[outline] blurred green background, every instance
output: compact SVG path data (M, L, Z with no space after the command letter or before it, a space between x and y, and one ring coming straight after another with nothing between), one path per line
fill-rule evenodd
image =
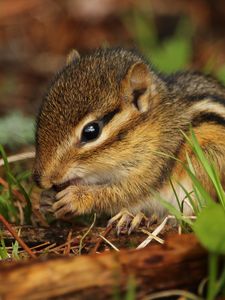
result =
M33 144L34 140L34 119L47 85L55 72L64 65L66 56L71 49L75 48L81 53L100 46L113 46L136 47L161 71L168 73L181 69L195 69L212 74L225 83L225 8L224 1L200 0L190 1L186 0L154 0L150 1L114 0L61 0L13 0L0 2L0 142L10 151L20 148L22 145Z

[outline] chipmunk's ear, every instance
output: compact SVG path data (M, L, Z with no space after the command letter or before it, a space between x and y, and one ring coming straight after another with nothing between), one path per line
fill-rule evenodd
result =
M150 102L152 102L150 98L151 91L153 90L154 85L152 81L152 75L150 72L149 68L145 63L141 62L137 62L130 67L125 77L122 82L121 89L122 87L122 97L130 102L132 102L135 106L140 112L144 112L148 111L152 103Z
M68 65L74 61L78 61L80 59L80 55L77 50L73 49L72 49L70 53L68 55L66 61L66 65Z

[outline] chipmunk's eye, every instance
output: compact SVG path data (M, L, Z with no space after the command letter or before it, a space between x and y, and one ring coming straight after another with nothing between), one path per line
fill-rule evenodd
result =
M87 142L92 141L98 138L101 133L103 125L103 122L101 121L93 121L95 122L88 123L83 129L81 137L81 142Z

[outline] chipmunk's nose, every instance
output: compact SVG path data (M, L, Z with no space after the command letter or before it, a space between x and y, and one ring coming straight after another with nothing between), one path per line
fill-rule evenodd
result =
M44 180L43 176L41 174L37 173L34 172L33 175L33 179L36 184L39 188L46 189L51 188L52 184L51 185L50 181L46 180Z
M37 186L41 188L43 188L41 180L41 175L36 173L33 173L33 179Z

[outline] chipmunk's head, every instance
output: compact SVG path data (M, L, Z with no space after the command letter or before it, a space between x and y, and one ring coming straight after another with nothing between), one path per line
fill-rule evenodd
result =
M163 85L140 56L132 52L119 49L101 49L80 58L76 50L70 55L68 64L56 77L43 101L37 121L36 142L36 159L34 171L34 178L39 185L45 188L49 188L53 185L62 185L66 183L101 184L120 180L124 176L128 176L133 169L137 168L146 143L146 119L158 100L158 92ZM148 135L154 142L154 134L149 131Z

